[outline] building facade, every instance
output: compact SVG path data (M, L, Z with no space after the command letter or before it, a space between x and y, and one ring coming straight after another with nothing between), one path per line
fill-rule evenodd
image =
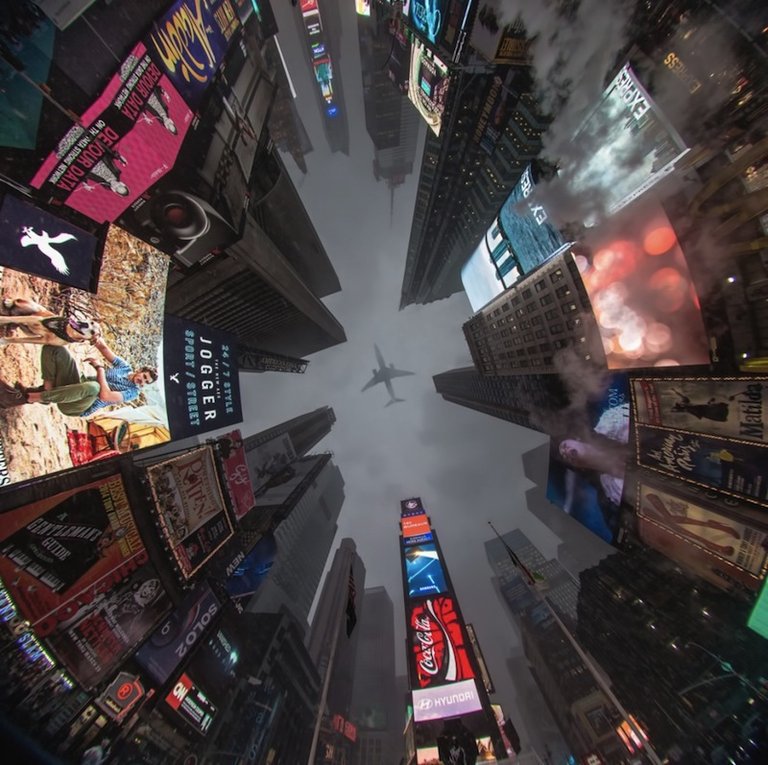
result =
M298 416L253 435L247 437L243 440L246 455L260 446L285 433L290 437L295 453L299 456L306 456L323 438L329 434L336 420L334 410L326 406Z

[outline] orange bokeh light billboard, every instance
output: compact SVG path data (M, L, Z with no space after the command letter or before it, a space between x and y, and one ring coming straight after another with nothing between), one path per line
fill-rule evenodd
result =
M427 514L404 517L401 520L401 527L403 539L429 533L431 530Z

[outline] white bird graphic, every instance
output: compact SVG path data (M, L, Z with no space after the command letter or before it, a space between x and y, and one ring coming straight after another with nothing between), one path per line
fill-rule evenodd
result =
M64 257L51 245L58 244L77 239L74 235L66 233L61 233L56 236L52 237L45 231L39 234L31 227L24 227L20 243L22 247L36 246L40 252L48 258L55 269L62 274L67 275L70 273L69 268Z

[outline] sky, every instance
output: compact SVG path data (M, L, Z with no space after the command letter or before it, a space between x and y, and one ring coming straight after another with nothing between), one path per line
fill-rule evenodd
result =
M315 149L305 157L309 172L304 177L287 154L283 158L340 280L342 291L323 300L346 330L348 342L312 355L306 374L244 374L240 376L244 421L240 428L245 436L321 406L332 406L338 421L315 451L330 451L344 478L346 497L328 564L342 537L353 537L366 568L366 586L385 586L395 605L398 672L405 673L405 630L398 540L399 500L420 495L437 531L465 620L473 623L497 689L496 698L517 725L523 741L538 741L535 731L527 732L520 709L526 690L516 690L507 667L508 659L522 656L519 640L492 586L492 573L482 544L493 536L486 522L491 520L502 533L520 527L547 558L556 557L560 539L526 508L526 492L536 486L524 476L521 455L548 442L546 436L445 401L434 391L433 374L472 364L460 326L473 314L464 292L434 303L398 310L424 136L422 125L414 171L395 192L393 221L390 225L390 192L384 181L377 183L372 173L373 145L365 129L360 60L353 0L341 3L343 28L341 69L350 134L350 156L329 152L311 79L291 13L299 13L288 3L272 3L279 27L279 38L297 93L296 104ZM417 373L394 381L396 395L407 402L383 408L389 398L383 385L360 393L375 367L374 342L380 347L388 364Z

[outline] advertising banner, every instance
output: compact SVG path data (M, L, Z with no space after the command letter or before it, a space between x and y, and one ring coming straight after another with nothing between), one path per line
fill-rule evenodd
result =
M404 543L408 544L407 539L411 537L432 533L428 517L425 513L421 515L407 516L402 518L400 524Z
M756 592L765 576L768 559L768 532L695 504L688 499L673 495L640 483L637 488L638 532L645 543L722 589L731 589L731 582L736 582Z
M645 424L761 443L765 443L768 424L768 377L742 377L720 378L639 378L631 380L636 422Z
M435 544L429 543L407 548L404 552L406 579L409 597L413 598L441 594L447 591L447 586L444 573Z
M417 32L432 44L436 44L446 18L446 8L449 0L411 0L409 9L412 25Z
M247 514L254 505L255 501L254 494L252 487L241 434L239 430L235 430L219 439L219 445L227 486L236 516L238 520Z
M503 0L479 0L479 9L472 28L470 43L473 49L490 63L525 65L529 63L528 51L530 44L521 21L505 24L508 15L502 8Z
M275 538L271 532L263 536L243 559L225 583L226 590L232 599L248 598L257 591L266 578L273 565L277 552L277 546Z
M636 430L637 464L691 483L715 489L725 494L755 502L764 507L768 505L768 449L765 445L660 429L639 425Z
M409 622L412 650L411 659L412 687L425 688L451 683L475 677L471 666L463 630L452 598L447 596L428 599L411 607Z
M165 292L169 258L114 226L107 233L97 294L62 288L58 283L7 268L0 273L0 289L6 302L0 325L6 336L0 346L0 366L3 382L34 388L47 380L54 390L38 395L51 406L35 403L0 409L0 456L6 465L0 469L0 486L42 476L112 454L168 441L170 436L163 387L151 381L151 371L162 367L162 338ZM91 357L102 367L110 392L120 394L109 401L102 399L97 377L100 371L87 361ZM108 351L102 351L90 342L99 333ZM30 334L6 326L23 323Z
M418 545L424 543L433 541L433 535L430 531L429 533L425 533L414 536L406 537L403 538L403 546Z
M442 122L442 116L445 108L450 79L448 69L444 62L440 59L419 40L415 38L412 40L411 53L410 76L408 84L408 94L409 98L435 135L439 136Z
M135 654L135 658L158 684L164 684L204 634L218 612L220 607L218 600L206 584L201 589L194 592L157 627L150 637Z
M177 0L166 13L155 21L146 41L148 50L152 58L172 82L187 104L193 109L198 106L221 64L230 45L233 36L240 27L239 19L231 0Z
M419 515L425 513L422 503L420 498L412 498L401 501L401 516Z
M588 402L586 408L586 423L552 436L547 489L548 500L569 514L577 521L609 543L614 541L620 525L620 511L626 465L631 456L629 444L630 400L627 375L615 374L608 378L607 385L601 396Z
M180 439L241 422L242 417L237 366L237 339L228 333L167 314L164 321L163 350L166 403L172 438Z
M430 688L413 690L413 699L414 719L417 723L463 715L482 710L482 706L475 682L472 678L461 682Z
M86 291L93 291L97 280L101 246L97 237L62 219L6 193L0 208L0 265Z
M99 707L114 720L121 722L127 714L138 702L144 694L144 689L139 677L121 671L100 696L95 700Z
M320 463L328 462L328 455L311 455L306 457L297 459L292 463L285 466L271 476L267 483L263 484L255 493L256 499L256 507L265 507L282 505L288 501L292 495L311 472L315 470Z
M763 585L757 600L748 618L747 626L763 637L768 639L768 579Z
M161 529L182 576L188 580L235 534L226 510L217 476L211 448L207 446L192 450L183 455L147 468L147 473L155 503Z
M113 221L138 197L172 167L192 118L192 113L170 80L150 57L143 43L139 43L123 62L118 73L110 80L102 94L82 115L80 121L67 132L30 182L53 203L68 205L98 222Z
M188 674L183 673L172 690L166 697L166 703L187 723L196 731L202 735L206 734L217 713L217 709L210 701L204 692L198 688Z
M293 463L297 456L289 434L285 433L275 437L253 449L248 450L247 460L254 492L258 495L261 489L272 479Z
M659 364L682 366L710 363L709 346L695 290L682 248L666 214L658 204L648 202L636 205L613 218L590 236L591 253L577 255L576 260L600 331L609 369L655 366Z

